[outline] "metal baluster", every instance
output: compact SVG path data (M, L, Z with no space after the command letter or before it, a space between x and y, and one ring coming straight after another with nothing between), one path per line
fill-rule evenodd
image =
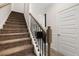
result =
M46 38L44 34L45 43L44 41L44 46L45 52L44 50L45 53L45 57L47 55L47 51L46 42Z
M43 55L43 37L42 39L42 57Z
M40 54L42 52L41 47L41 38L40 41ZM40 28L39 26L39 30L40 32ZM41 55L42 57L42 54Z

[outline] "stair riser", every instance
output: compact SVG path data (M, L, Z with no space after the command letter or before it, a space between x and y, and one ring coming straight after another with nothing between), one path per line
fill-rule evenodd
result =
M21 51L22 52L19 52L12 54L6 56L26 56L30 53L34 53L33 50L33 48L29 48L29 49ZM31 55L30 54L30 56L31 56Z
M10 18L12 19L8 19L7 21L14 22L25 22L25 20L20 19Z
M27 29L18 29L14 28L16 29L5 29L3 30L12 31L27 31Z
M17 42L5 44L1 45L3 44L0 44L0 51L3 50L15 47L20 46L26 44L31 44L31 41L29 40L25 40L23 41Z
M12 27L10 28L17 27L25 27L26 28L28 26L24 25L5 25L2 27Z
M10 15L9 18L14 18L15 17L15 18L19 18L20 17L20 18L24 18L24 16L21 15L18 15L18 16L17 15ZM15 16L13 17L13 16Z
M24 24L21 25L17 24L18 25L14 24L15 25L12 24L8 25L10 24L6 24L6 26L13 26L11 25L16 26L27 26Z
M19 16L18 17L16 16L14 17L12 16L7 19L21 19L19 20L25 19L23 17Z
M20 19L24 19L24 16L20 15L10 15L8 18L8 19L13 18Z
M10 14L9 18L10 17L18 17L23 18L24 16L25 15L14 14Z
M16 28L5 27L4 30L27 30L27 28L16 27Z
M13 22L6 22L7 25L15 25L13 24L20 25L27 25L25 23L15 22L11 23Z
M29 37L29 34L24 34L20 35L6 35L0 36L0 41L13 39L25 38Z
M7 33L23 33L23 32L27 33L27 30L23 31L24 30L18 30L20 31L16 30L17 31L13 30L9 31L5 30L6 31L2 31L0 32L2 35L2 33L6 34Z
M20 19L18 18L23 18L24 20L24 15L10 15L8 18L8 19L13 18Z
M13 18L18 19L25 19L23 17L19 16L13 16L15 17L12 16L10 17L9 18L9 19Z
M19 22L14 21L14 22L7 20L6 23L24 23L22 24L27 23L25 21Z

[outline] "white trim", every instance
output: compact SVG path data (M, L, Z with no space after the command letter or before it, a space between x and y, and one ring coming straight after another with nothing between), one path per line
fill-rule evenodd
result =
M11 12L11 9L10 12L9 11L8 16L5 17L5 21L3 25L0 25L2 27L0 29L3 29L3 26L7 20ZM5 6L11 5L12 4L9 4ZM4 6L3 8L5 8Z
M32 44L34 45L34 51L37 56L41 56L38 54L40 54L38 50L38 46L37 48L34 40L34 39L30 30L29 29L30 36L32 40Z
M31 32L28 22L27 24L27 20L25 20L27 25L28 30L30 34L30 38L32 39L32 43L34 46L34 51L37 56L40 56L38 50L38 46L37 48L33 37ZM25 13L24 16L25 18ZM29 17L29 16L28 15L28 17Z

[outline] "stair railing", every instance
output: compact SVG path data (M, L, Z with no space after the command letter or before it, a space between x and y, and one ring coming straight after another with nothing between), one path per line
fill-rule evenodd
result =
M52 36L52 31L50 26L48 26L47 30L44 30L43 28L39 23L32 15L30 12L29 16L30 14L30 29L33 37L35 38L36 42L36 47L38 47L39 56L50 56L51 55L50 50L51 52L51 48Z

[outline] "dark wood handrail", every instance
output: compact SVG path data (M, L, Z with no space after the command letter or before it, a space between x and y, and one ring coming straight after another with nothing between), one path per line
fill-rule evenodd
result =
M43 30L44 34L46 34L46 32L43 28L35 18L31 13L28 14L32 16L32 17L42 30Z
M0 8L2 8L10 4L11 3L5 3L1 5L0 4Z

